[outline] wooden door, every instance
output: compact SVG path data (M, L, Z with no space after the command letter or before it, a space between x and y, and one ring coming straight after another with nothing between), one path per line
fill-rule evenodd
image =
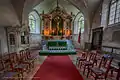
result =
M94 49L101 48L102 43L103 31L103 27L98 28L94 29L92 31L92 44L91 49Z

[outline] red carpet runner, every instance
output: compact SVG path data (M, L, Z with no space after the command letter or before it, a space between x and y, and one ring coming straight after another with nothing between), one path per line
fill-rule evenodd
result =
M47 58L41 66L39 70L37 72L33 78L33 80L83 80L82 76L81 76L76 68L68 56L49 56L51 57L47 57Z

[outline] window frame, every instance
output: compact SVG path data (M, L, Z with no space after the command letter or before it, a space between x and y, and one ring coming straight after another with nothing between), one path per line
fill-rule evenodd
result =
M9 36L9 44L11 45L15 45L15 34L14 33L10 33Z
M78 35L80 30L81 30L81 34L82 33L85 31L82 32L82 30L81 26L83 22L83 26L85 23L84 16L82 14L78 19L78 26L79 24L78 31ZM82 18L84 19L81 19ZM81 28L81 29L80 29L80 28Z
M34 15L30 14L28 18L29 20L30 33L36 33L36 23L36 19ZM34 27L35 29L33 31L31 28L32 24L32 20L34 23ZM30 18L31 15L33 18Z
M119 25L120 23L120 17L119 16L116 18L117 10L117 7L120 6L120 4L118 5L119 0L116 0L112 3L113 0L111 0L109 4L108 19L108 21L107 25L110 26ZM112 23L110 23L110 19L111 15L110 17L111 13L110 14L111 10L111 6L114 4L116 3L115 9L114 20L113 18L114 22ZM116 19L119 19L118 20L118 22L116 22ZM118 16L119 15L120 15L120 10L119 12Z

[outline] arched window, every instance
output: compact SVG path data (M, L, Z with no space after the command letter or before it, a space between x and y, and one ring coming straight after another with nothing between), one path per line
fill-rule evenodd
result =
M84 17L83 16L79 16L81 17L78 19L78 23L79 29L78 27L78 32L80 32L80 29L82 34L84 31Z
M111 0L110 6L109 17L109 25L112 24L120 22L120 0Z
M30 33L35 33L36 31L36 20L34 16L30 14L29 17L29 21Z

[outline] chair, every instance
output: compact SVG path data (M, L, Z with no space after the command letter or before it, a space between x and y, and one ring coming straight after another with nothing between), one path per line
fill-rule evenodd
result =
M5 57L3 62L3 59L0 59L0 80L17 80L15 79L19 80L20 79L19 76L20 78L20 73L15 71L12 71L10 67L10 64L7 63L9 62L7 58L5 61ZM7 54L7 56L8 56L8 55ZM3 55L3 57L4 57L4 56Z
M89 55L89 59L83 62L83 69L84 67L83 74L84 74L86 69L90 69L88 68L93 67L96 60L95 57L96 59L97 53L94 53L90 52Z
M34 68L34 62L35 58L31 56L30 51L29 49L25 49L26 56L26 60L31 64L31 68Z
M34 50L26 49L27 53L27 56L28 60L36 60L36 59L38 55L38 51L37 54Z
M23 63L21 61L21 57L20 59L15 51L14 53L10 53L9 56L10 60L9 58L11 70L14 71L19 72L21 75L21 79L23 79L23 73L25 72L29 72L30 71L29 68L29 64Z
M30 68L34 68L34 63L36 58L36 54L32 54L30 50L28 49L24 49L26 50L22 50L20 53L21 61L23 63L29 64L29 68L32 69Z
M32 62L28 61L26 51L25 50L21 50L19 53L18 58L19 58L19 62L22 64L24 64L28 65L28 70L31 71L31 63Z
M119 68L117 72L118 72L117 75L116 80L119 80L120 78L120 61L118 64Z
M113 57L105 57L103 56L98 67L89 68L88 70L87 77L89 76L89 72L95 79L95 80L100 79L105 79L106 80L110 67L111 63L113 59Z
M114 54L111 54L114 58L112 62L110 67L111 75L111 76L115 76L113 74L113 72L116 72L117 73L116 80L119 80L120 76L120 54L112 53Z
M81 68L82 62L87 60L87 58L88 52L81 52L81 56L77 57L76 65L80 68Z
M113 76L113 72L117 72L116 80L119 80L120 76L120 62L118 62L116 63L114 59L110 67L111 75L112 76Z
M2 60L0 58L0 75L2 73L4 69L4 65Z

